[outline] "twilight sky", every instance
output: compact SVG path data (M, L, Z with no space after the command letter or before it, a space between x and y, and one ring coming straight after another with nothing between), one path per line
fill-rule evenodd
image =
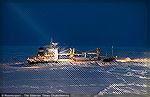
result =
M147 47L149 39L148 26L148 5L146 1L140 2L132 1L134 2L126 2L122 0L121 2L116 1L112 2L107 2L101 1L103 2L3 2L1 8L1 32L2 32L0 41L0 45L44 45L49 43L51 36L53 39L61 44L64 44L78 46L84 45L85 46L111 46L111 45L127 47ZM113 0L108 0L111 1Z

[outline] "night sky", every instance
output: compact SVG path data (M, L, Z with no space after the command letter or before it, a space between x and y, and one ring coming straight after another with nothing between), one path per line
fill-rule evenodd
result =
M149 39L148 34L149 36L148 29L149 22L148 15L148 5L146 1L141 2L131 1L133 2L126 1L128 2L122 1L116 1L110 0L111 2L82 2L42 2L3 2L1 5L1 34L0 45L44 45L50 42L51 36L57 42L61 44L71 45L76 46L111 46L111 45L123 47L147 47Z

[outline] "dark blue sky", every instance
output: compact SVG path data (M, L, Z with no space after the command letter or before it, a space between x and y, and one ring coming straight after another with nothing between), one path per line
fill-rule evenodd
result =
M146 2L123 2L125 1L118 2L113 2L4 2L2 5L2 33L2 37L0 41L1 45L43 45L48 44L52 35L54 39L61 44L64 44L78 46L82 45L87 46L89 45L94 46L111 46L111 45L127 47L147 47L148 37L148 6Z

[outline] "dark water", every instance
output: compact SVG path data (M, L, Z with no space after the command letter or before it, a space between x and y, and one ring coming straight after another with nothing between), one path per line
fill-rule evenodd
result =
M59 66L50 64L38 64L38 66L34 67L29 67L25 66L27 65L24 60L29 56L36 54L36 51L38 47L28 47L24 46L20 47L12 47L8 46L10 47L3 47L2 50L0 57L1 59L0 70L1 68L1 76L0 78L2 83L0 87L1 93L64 93L85 94L124 94L145 94L149 92L149 83L150 71L148 67L147 68L147 63L117 63L119 62L111 63L107 63L108 65L106 66L100 66L96 63L86 64L81 64L73 65L69 63L63 64L63 66ZM146 56L144 52L145 51L138 52L138 50L136 54L136 52L128 51L134 53L128 57L136 57L142 57L141 58ZM44 65L46 67L41 67L40 65ZM17 65L16 62L21 62ZM124 53L122 53L123 57ZM109 49L108 52L110 52ZM121 53L120 51L119 54Z

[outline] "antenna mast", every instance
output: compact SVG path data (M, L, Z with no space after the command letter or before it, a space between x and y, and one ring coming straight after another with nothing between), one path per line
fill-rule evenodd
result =
M53 39L51 35L51 43L53 43Z
M113 45L112 48L112 57L114 52L113 51Z
M51 33L51 42L50 42L52 45L53 41L53 35L52 34L54 33Z

